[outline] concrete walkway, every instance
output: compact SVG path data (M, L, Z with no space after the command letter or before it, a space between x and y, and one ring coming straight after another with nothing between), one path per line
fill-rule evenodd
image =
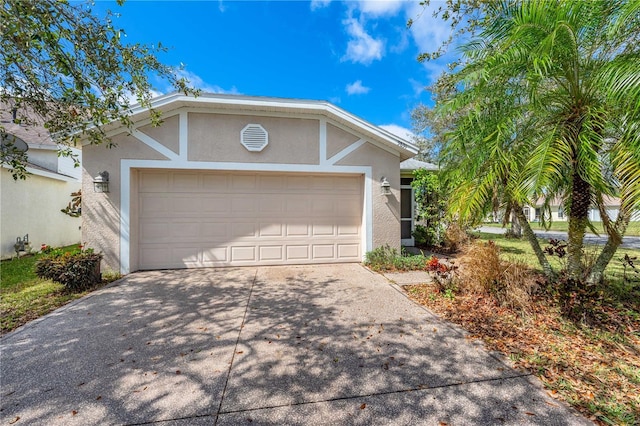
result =
M1 387L0 424L72 425L135 424L183 425L270 424L357 424L429 425L506 424L574 425L590 423L545 393L536 378L516 370L466 337L462 332L411 301L384 277L355 264L331 266L239 268L166 271L136 273L2 337L0 368Z

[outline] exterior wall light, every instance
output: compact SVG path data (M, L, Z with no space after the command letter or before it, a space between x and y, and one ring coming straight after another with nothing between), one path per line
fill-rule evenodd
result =
M99 173L96 177L93 178L94 188L94 192L99 193L109 193L109 173L106 171L104 171Z
M382 177L380 187L381 185L381 191L383 195L388 196L392 194L390 184L386 178L387 177Z

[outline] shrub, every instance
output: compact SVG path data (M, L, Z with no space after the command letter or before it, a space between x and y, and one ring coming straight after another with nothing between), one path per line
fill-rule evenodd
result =
M397 249L392 248L388 245L384 245L366 253L365 258L365 265L376 271L398 271L421 270L427 270L427 262L431 259L423 255L409 255L405 253L399 254Z
M460 269L458 273L458 285L461 291L489 295L496 299L501 305L526 311L530 304L530 297L537 286L536 277L531 270L523 261L501 260L499 247L492 241L485 243L477 243L468 245L460 259Z
M419 169L414 172L414 178L411 184L414 190L415 201L416 205L416 221L420 222L413 233L416 244L431 247L441 246L443 242L443 236L445 225L445 218L448 190L441 180L437 173L423 169Z
M54 251L42 257L36 262L35 269L36 275L41 278L50 279L64 285L69 291L79 291L87 289L97 284L101 281L100 268L101 254L95 253L91 250L77 252L59 253Z
M453 222L448 225L445 231L444 236L444 246L447 251L452 253L458 251L470 241L470 238L467 230L457 223Z

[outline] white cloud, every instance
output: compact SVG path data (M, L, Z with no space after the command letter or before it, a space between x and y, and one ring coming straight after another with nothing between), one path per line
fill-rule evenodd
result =
M332 0L312 0L310 6L310 7L312 11L323 8L328 7Z
M352 83L348 84L347 84L345 89L348 95L360 94L364 94L368 93L371 89L370 87L363 86L361 80L358 80Z
M421 96L426 90L426 85L410 77L409 82L413 90L415 98Z
M178 77L185 78L189 81L189 85L202 91L207 93L226 94L239 94L239 92L235 86L232 86L231 89L225 89L217 85L212 85L204 81L201 77L194 73L183 69L178 72Z
M412 141L415 136L411 130L395 124L387 124L378 126L379 127L395 135L408 141Z
M358 2L358 9L363 13L375 17L394 15L401 9L406 2L405 0L363 0Z
M406 10L407 18L414 20L410 30L413 38L420 52L424 52L436 50L449 36L451 31L450 23L440 18L433 17L433 13L437 8L438 2L433 2L428 6L424 6L416 2L411 2Z
M342 59L343 61L348 60L357 63L361 63L365 65L369 65L375 60L381 60L384 53L384 41L380 39L375 39L366 32L361 22L351 16L343 21L347 32L351 37L347 45L347 50Z

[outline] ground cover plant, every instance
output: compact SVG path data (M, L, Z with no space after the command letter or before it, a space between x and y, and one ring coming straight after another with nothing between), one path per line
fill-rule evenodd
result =
M386 245L366 253L364 264L376 272L408 271L415 270L428 270L431 257L420 254L413 255L404 251L400 252L396 249Z
M519 368L528 369L542 380L551 397L566 401L598 424L636 425L640 423L640 273L634 259L640 259L640 250L620 249L617 260L610 263L605 275L606 281L592 290L590 304L580 304L596 315L568 318L563 303L562 292L557 290L557 284L548 285L528 242L496 235L480 234L477 241L458 256L456 278L444 284L436 279L434 284L417 285L405 287L410 297L450 321L460 324L474 337L482 339L489 349L501 351ZM548 255L551 262L561 268L564 259ZM549 245L542 241L542 245L556 249L559 245Z
M42 316L73 300L81 297L105 284L118 278L118 274L103 274L101 282L81 289L68 289L62 283L58 283L48 279L38 277L35 272L37 262L47 254L43 253L36 253L17 258L2 261L0 265L0 333L4 334L32 320ZM71 253L79 251L78 244L57 249L62 253Z

